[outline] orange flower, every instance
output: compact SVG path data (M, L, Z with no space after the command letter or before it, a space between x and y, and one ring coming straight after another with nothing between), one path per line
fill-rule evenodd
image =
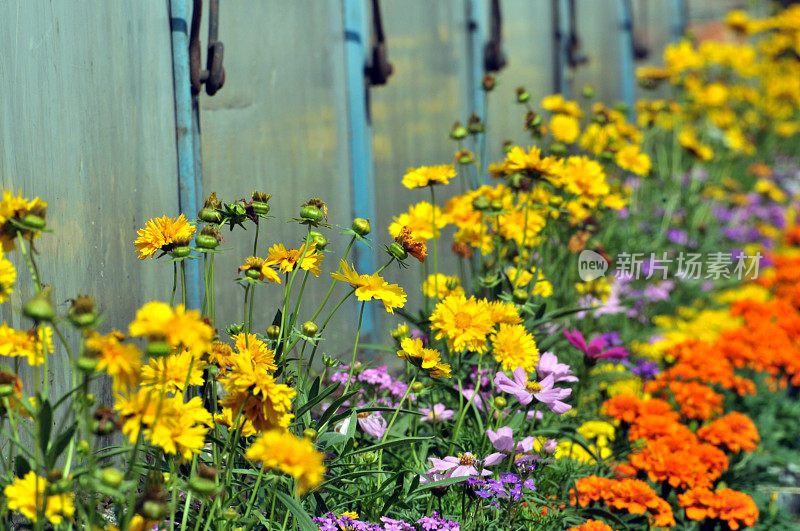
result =
M703 488L689 490L678 496L679 505L685 509L687 518L697 521L705 520L706 518L724 520L730 529L735 530L739 529L740 525L753 526L758 518L759 512L751 497L746 494L726 488L715 491Z
M645 482L634 479L623 479L617 480L592 476L576 480L575 489L571 489L570 496L571 504L575 505L576 491L580 498L580 504L583 508L593 501L604 501L610 506L617 509L624 509L633 514L651 513L651 523L659 527L672 526L676 525L670 505L663 499L657 496L654 490Z
M410 229L404 226L395 240L398 243L412 256L421 262L424 262L427 256L427 246L424 240L416 239L413 236Z
M566 531L613 531L613 528L601 521L597 520L593 520L589 519L584 523L579 526L571 527Z
M749 452L756 449L760 438L757 428L749 417L739 412L733 412L714 421L708 425L701 427L696 434L703 440L716 446L723 447L734 453L745 451Z

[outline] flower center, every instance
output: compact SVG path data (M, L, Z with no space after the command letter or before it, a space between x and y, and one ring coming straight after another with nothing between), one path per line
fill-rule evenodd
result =
M470 466L474 464L475 460L475 456L469 452L465 453L458 453L459 464L463 466Z
M457 312L454 317L455 327L463 329L469 327L470 323L471 325L472 318L469 314L462 312Z
M370 412L360 412L356 414L358 418L367 418L370 416Z
M532 393L536 393L542 390L542 385L535 381L530 381L525 383L528 392Z

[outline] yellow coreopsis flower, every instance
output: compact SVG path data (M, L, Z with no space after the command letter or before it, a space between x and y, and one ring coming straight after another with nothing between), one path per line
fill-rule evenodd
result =
M499 328L491 337L492 349L496 361L500 362L503 369L513 371L520 366L528 373L535 371L539 358L539 351L532 335L528 333L524 326L517 324L513 325L502 323Z
M264 467L281 471L294 477L297 481L297 492L301 494L319 485L323 480L325 469L323 462L323 454L317 451L308 439L299 439L286 430L271 430L259 437L246 452L246 457L251 460L261 462Z
M424 371L433 378L450 377L451 368L449 364L442 363L439 350L424 348L422 340L408 337L401 340L401 349L396 352L399 358L406 360Z
M552 118L549 124L550 131L555 140L568 144L574 143L580 133L580 126L577 118L564 114L555 114Z
M538 175L551 175L558 172L559 162L555 157L543 157L539 148L535 146L530 148L527 152L519 146L516 146L510 150L506 157L505 165L506 173L528 172Z
M332 277L337 280L348 282L355 290L356 298L360 301L368 301L373 299L377 299L382 301L387 312L392 313L395 308L402 308L406 301L406 295L403 289L399 285L387 283L383 278L376 273L371 275L362 274L360 275L343 260L340 264L341 272L332 273Z
M37 197L31 200L22 197L21 192L15 197L11 191L4 190L2 201L0 201L0 241L3 251L9 251L15 249L14 239L17 234L22 233L29 239L36 237L40 234L40 231L27 231L23 230L17 225L10 221L13 217L17 222L21 220L29 214L33 214L38 216L44 218L48 204Z
M177 218L171 218L166 215L160 218L154 218L147 222L145 228L137 231L138 238L134 242L139 254L139 259L153 258L158 251L168 252L173 245L185 245L189 243L197 230L182 214Z
M72 493L65 493L53 495L46 495L48 483L45 478L38 476L34 471L29 471L24 478L17 478L4 488L4 494L7 500L8 508L20 513L34 523L38 520L39 511L44 507L45 518L55 525L62 523L65 517L70 518L74 513L73 497Z
M424 166L417 168L410 168L405 175L402 180L403 185L410 189L425 187L431 185L442 184L447 185L450 179L456 177L456 171L453 164L448 165Z
M442 299L453 293L460 294L464 293L463 289L460 285L460 280L458 276L450 276L439 273L435 275L429 275L427 279L422 283L422 290L425 295L430 298L435 298Z
M203 373L203 362L195 357L188 350L183 350L178 353L167 356L150 359L148 365L141 368L141 378L143 386L151 386L155 389L183 393L187 385L200 385L204 384Z
M553 94L542 99L541 104L544 109L557 113L565 114L577 118L581 118L582 112L577 102L563 99L565 98L560 94Z
M476 301L474 297L467 298L463 295L453 295L447 297L437 304L431 316L431 330L437 330L436 339L447 338L449 349L456 352L466 349L478 352L485 352L487 337L494 325L489 307L485 300Z
M230 370L226 376L220 380L225 390L229 394L220 402L222 406L237 411L241 410L244 417L251 421L255 429L262 431L278 427L283 428L288 427L294 415L290 413L292 399L298 394L294 389L284 384L278 383L271 374L257 373L238 373L235 368ZM255 380L254 374L258 374L259 379Z
M491 319L495 325L504 324L518 324L523 322L516 305L502 301L494 301L487 304L491 315Z
M98 360L97 370L105 370L112 378L114 390L120 390L126 387L135 387L139 382L141 370L141 353L135 345L123 343L124 336L119 332L115 330L110 333L102 336L93 332L86 341L86 348L88 353L94 353Z
M264 265L268 266L277 265L280 271L286 273L293 271L297 265L303 253L303 248L295 249L286 249L283 244L276 244L269 249L267 258ZM307 247L301 263L299 267L304 270L309 271L317 277L319 277L320 269L323 259L323 254L317 252L315 243L310 243Z
M229 408L222 408L221 413L214 415L214 421L218 424L226 426L230 432L238 428L241 428L241 436L246 438L257 434L258 432L250 421L242 415L239 415L238 422L235 422L235 416L237 412L235 412Z
M574 194L591 206L596 205L599 200L610 192L602 165L598 162L587 157L580 157L574 156L568 158L561 174L564 189L568 192Z
M129 327L129 334L134 337L146 337L150 340L164 340L175 350L182 348L189 350L193 355L198 357L211 350L214 333L214 329L201 318L199 310L186 310L183 305L178 305L174 310L166 303L154 301L145 304L137 313L135 318Z
M19 331L10 327L4 322L0 329L0 356L19 357L25 357L31 366L41 365L44 361L44 355L54 353L54 348L52 337L53 332L50 327L42 326L26 331Z
M409 211L393 218L393 222L389 227L390 234L395 238L399 237L403 228L408 228L413 235L415 239L426 241L435 238L439 238L441 229L447 225L448 220L442 211L440 207L431 205L431 203L423 201L409 207ZM436 228L435 233L433 229L434 215Z
M650 172L651 166L651 161L649 156L645 153L641 153L638 146L633 144L628 144L618 150L615 156L615 161L620 168L630 171L636 175L645 176Z
M6 302L13 291L13 285L17 277L16 271L12 263L4 257L2 251L0 251L0 303Z

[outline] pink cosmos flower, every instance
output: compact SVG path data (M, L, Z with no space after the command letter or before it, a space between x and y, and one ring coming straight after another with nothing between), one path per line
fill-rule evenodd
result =
M554 388L555 379L552 373L539 382L528 381L526 371L519 366L513 373L514 379L512 380L502 372L498 372L495 377L495 385L497 389L512 395L523 405L528 405L534 399L547 405L550 410L558 414L562 414L571 409L570 405L561 401L570 396L572 389Z
M387 427L387 421L382 416L380 412L362 412L357 414L357 421L360 428L367 434L378 439L382 438L386 431ZM336 431L346 435L350 422L349 417L336 426Z
M579 350L587 357L594 360L599 359L623 359L628 357L628 351L623 347L613 347L604 351L606 344L605 339L601 336L596 337L587 345L584 337L581 332L576 330L572 332L565 330L564 333L569 342Z
M547 439L547 440L544 445L544 449L548 454L552 454L556 452L557 446L557 440L555 439Z
M420 408L419 412L426 416L421 418L421 422L443 422L452 419L454 416L454 411L446 408L444 404L440 403L436 403L432 409L428 408Z
M541 354L537 367L537 373L540 378L544 378L549 375L553 374L555 383L564 382L577 382L578 378L572 374L572 371L569 365L563 363L559 363L558 358L551 352L548 351Z
M479 475L478 469L474 466L478 460L476 456L470 452L466 452L457 456L448 456L443 459L431 457L428 458L431 463L432 468L427 471L427 476L435 475L442 475L440 479L454 477L467 477ZM489 471L484 469L479 473L484 476L493 474Z
M530 436L524 438L515 444L513 430L509 427L501 427L496 432L492 430L486 430L486 434L494 447L499 452L488 455L484 462L488 466L498 464L504 460L507 455L513 456L517 456L521 454L528 454L534 450L535 438ZM516 459L516 462L523 462L529 459Z

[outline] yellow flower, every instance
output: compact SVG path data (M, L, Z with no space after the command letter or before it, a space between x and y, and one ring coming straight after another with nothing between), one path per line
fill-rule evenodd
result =
M394 308L402 308L406 301L406 295L403 289L398 285L388 283L376 273L371 275L362 274L360 275L343 260L340 262L341 273L337 272L331 275L334 279L348 282L352 287L356 288L355 293L358 300L363 301L368 301L373 299L377 299L382 301L387 312L393 313Z
M222 406L237 411L241 410L243 415L252 422L255 429L262 431L278 427L283 428L288 427L294 415L290 413L292 400L296 395L296 391L287 385L278 383L271 374L267 374L263 371L238 373L235 366L221 381L223 387L229 394L220 402Z
M269 249L267 258L264 265L268 266L277 265L280 271L286 273L293 271L301 258L303 249L286 249L283 244L277 244ZM316 252L316 247L314 243L309 243L299 267L302 269L308 271L319 277L323 256L321 253Z
M437 184L448 184L450 179L456 176L454 165L423 166L415 169L410 167L402 181L403 185L410 189L424 187Z
M234 417L237 412L235 412L229 408L222 408L221 413L214 415L214 421L218 424L228 427L229 432L237 428L241 427L241 436L246 438L257 434L258 432L250 421L242 415L239 416L238 423L234 424Z
M233 361L233 351L230 345L227 344L220 341L214 341L212 344L212 348L208 355L209 362L217 365L221 370L222 374L228 366L232 365Z
M564 167L561 177L563 181L563 187L566 191L576 195L582 200L587 202L591 206L596 205L599 199L608 194L610 190L605 178L605 174L602 165L598 162L587 157L580 157L574 156L568 158Z
M176 244L184 245L189 243L197 230L182 214L177 218L173 219L165 215L161 218L154 218L147 222L145 228L137 231L138 237L134 243L138 251L140 260L151 258L159 251L167 252Z
M637 175L644 176L650 172L651 166L651 161L648 155L640 152L639 147L633 144L628 144L618 150L615 156L615 160L618 166L624 170L628 170Z
M566 114L575 118L579 118L583 115L577 102L568 100L565 100L561 94L553 94L542 99L541 104L543 109L558 113Z
M164 340L175 350L181 347L190 351L193 355L198 357L211 350L214 333L214 329L201 318L199 310L186 310L183 305L178 305L174 310L166 303L154 301L145 304L142 308L138 310L134 321L129 325L129 334L134 337L146 337L150 340Z
M430 298L435 298L442 299L453 293L462 294L464 293L460 285L460 279L456 276L448 276L441 273L429 275L422 285L422 290L425 295Z
M504 324L518 324L522 322L522 318L519 314L518 308L513 304L498 300L488 303L489 310L491 314L491 319L495 325Z
M278 274L270 265L265 263L265 260L255 256L251 256L246 258L243 264L239 266L238 270L247 272L251 270L258 271L259 275L260 275L259 280L269 280L281 284L282 282Z
M711 147L701 143L697 137L696 133L692 128L686 127L680 133L678 138L680 145L696 158L702 161L708 161L713 157L714 153Z
M200 385L204 384L203 373L203 363L188 351L183 350L178 353L163 357L151 358L146 366L142 367L141 374L142 385L169 392L183 392L187 385Z
M45 478L38 476L34 471L29 471L24 478L17 478L4 488L4 494L7 500L8 508L21 514L33 522L37 522L39 512L44 505L44 516L55 525L62 523L64 517L69 518L74 514L73 493L67 493L45 496L48 484Z
M86 341L86 351L95 353L98 358L98 370L104 370L112 377L114 390L120 390L124 387L135 387L139 382L141 367L141 353L135 345L122 343L123 335L115 330L103 336L93 332Z
M541 152L538 147L530 147L527 153L520 146L515 146L508 154L504 165L506 173L528 172L537 175L550 175L557 172L559 163L554 157L542 157Z
M226 373L230 379L229 385L243 392L256 385L258 381L277 370L273 351L269 349L266 343L260 340L253 334L239 333L235 337L236 354L232 353L226 357L226 363L229 367L230 371Z
M49 327L39 327L26 331L19 331L10 327L4 322L0 329L0 356L19 357L25 357L31 366L41 365L44 361L44 353L54 353L54 347L52 339L52 329Z
M21 192L15 197L11 191L4 190L2 202L0 202L0 241L3 251L9 251L15 248L14 239L19 232L24 232L27 238L38 237L40 231L21 231L21 228L8 221L11 219L20 220L29 214L34 214L44 218L48 204L37 197L31 200L22 197Z
M403 228L407 227L413 235L415 240L426 241L435 238L439 239L440 230L447 225L447 220L439 206L431 206L431 203L423 201L409 207L409 211L393 218L394 222L390 225L389 230L390 234L395 238L399 237ZM435 216L436 231L435 234L433 230L434 214Z
M555 140L568 144L574 143L580 133L580 126L577 118L564 114L555 114L552 118L549 125L550 130Z
M491 338L494 356L496 361L500 362L503 369L512 371L521 366L528 373L535 371L539 358L539 351L532 335L527 332L524 326L518 324L512 325L503 323Z
M474 297L466 299L464 295L458 295L454 294L447 297L437 304L431 316L431 328L438 331L435 339L447 337L448 345L451 351L457 352L466 348L478 352L485 352L487 337L494 325L486 300L476 301Z
M3 255L2 251L0 251L0 303L6 302L13 291L13 285L16 280L17 274L13 264L7 259Z
M445 377L449 378L451 369L449 364L441 363L440 352L434 349L424 348L422 340L408 337L401 340L401 350L397 350L398 357L406 360L421 369L434 378Z
M597 445L600 446L608 446L609 442L615 440L615 426L609 422L592 420L584 422L576 431L586 439L596 439Z
M316 450L311 442L305 438L299 439L286 430L271 430L259 437L247 450L246 457L251 460L261 462L265 468L281 471L294 477L297 481L297 492L301 494L316 487L322 482L325 472L323 461L323 454Z

